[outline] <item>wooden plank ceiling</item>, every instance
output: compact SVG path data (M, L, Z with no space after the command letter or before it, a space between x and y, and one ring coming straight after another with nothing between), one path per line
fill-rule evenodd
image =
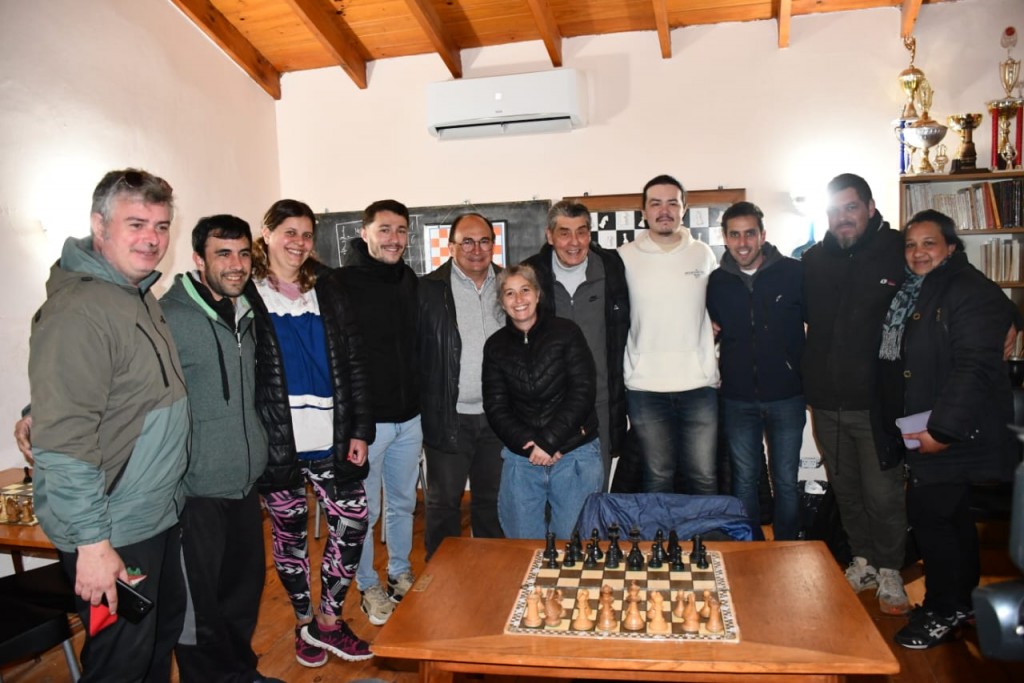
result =
M343 69L360 89L368 87L367 61L422 54L437 54L455 79L462 76L461 50L524 41L541 41L553 66L562 66L562 38L620 32L651 31L651 48L667 59L672 57L671 29L692 25L771 19L778 23L778 47L788 47L791 35L790 18L797 15L885 7L900 7L902 35L911 34L921 5L943 0L171 0L276 100L281 97L280 78L281 73L333 66Z

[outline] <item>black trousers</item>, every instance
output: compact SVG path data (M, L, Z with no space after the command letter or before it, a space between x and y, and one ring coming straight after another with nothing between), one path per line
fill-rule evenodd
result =
M503 462L501 456L502 444L489 425L485 414L473 415L459 414L457 452L449 452L425 447L427 466L427 483L424 539L427 559L431 557L445 537L461 535L461 502L468 477L471 493L471 525L473 536L479 538L503 538L497 511L497 500Z
M175 652L182 683L204 683L251 682L255 678L258 658L252 650L251 641L256 625L266 568L261 511L257 492L253 489L242 499L187 498L181 517L184 566L188 592L188 609L182 634Z
M980 578L979 542L976 528L969 509L969 485L964 483L918 486L910 485L907 492L907 507L908 519L923 561L926 593L924 603L927 609L946 615L956 610L971 611L971 591L978 585Z
M137 568L147 577L137 585L136 590L155 602L154 609L137 624L131 624L121 617L92 637L87 635L81 656L83 673L81 683L109 682L114 683L144 682L149 683L166 683L170 678L172 652L181 631L185 607L185 593L181 567L181 533L179 525L175 526L145 541L115 548L127 568ZM59 552L60 560L73 585L76 579L77 553ZM90 620L90 605L76 596L76 608L88 635Z

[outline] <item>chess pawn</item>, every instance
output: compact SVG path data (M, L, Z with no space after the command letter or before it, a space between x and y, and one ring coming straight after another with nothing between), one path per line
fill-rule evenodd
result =
M712 598L711 603L710 614L706 626L709 633L720 633L725 630L722 617L720 601L716 598Z
M606 604L611 605L614 603L614 590L607 584L603 584L600 590L599 603L602 605Z
M596 629L605 632L610 632L616 630L617 625L617 621L614 614L613 606L611 602L602 602L599 611Z
M630 584L627 590L627 599L633 601L639 601L639 595L640 587L634 579Z
M663 608L664 599L660 592L656 591L649 591L647 599L648 609L648 613L647 615L648 621L651 621L655 612L661 612Z
M680 589L676 594L673 609L673 615L679 619L683 618L686 605L686 593Z
M691 615L685 616L682 623L682 630L687 633L697 633L700 629L700 619L696 612Z
M589 603L589 592L585 589L581 589L577 595L576 606L577 615L572 624L573 630L585 631L589 631L594 625L593 615Z
M703 592L703 602L702 607L699 613L700 617L704 619L708 619L710 615L711 611L711 594L710 590L705 589Z
M629 631L638 631L644 628L645 621L639 610L639 604L637 600L629 599L627 609L623 623L623 628Z
M699 620L699 615L696 608L696 598L695 594L691 592L686 592L686 604L683 615L684 621L691 619L695 620Z
M663 604L664 600L659 592L653 592L649 601L650 605L648 613L648 631L652 633L663 634L670 631L670 627L665 618L663 610Z
M539 627L543 622L539 610L539 606L542 598L539 586L536 589L528 594L526 601L526 614L522 622L524 626L533 628Z

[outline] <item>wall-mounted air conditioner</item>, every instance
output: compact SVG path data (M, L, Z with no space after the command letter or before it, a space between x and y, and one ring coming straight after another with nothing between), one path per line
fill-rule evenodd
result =
M586 94L583 76L573 69L563 68L540 72L447 81L429 84L427 88L428 131L444 140L464 138L571 130L586 125Z

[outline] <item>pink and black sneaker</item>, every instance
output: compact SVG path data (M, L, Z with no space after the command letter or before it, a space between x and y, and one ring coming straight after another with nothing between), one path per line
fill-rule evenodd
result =
M295 637L296 659L299 664L305 667L312 668L320 667L326 664L328 660L328 653L323 649L306 642L302 636L303 626L298 626L295 630Z
M340 621L330 627L324 626L314 619L311 623L304 626L301 631L301 638L308 644L332 653L347 661L363 661L373 657L368 644L353 633L346 622Z

